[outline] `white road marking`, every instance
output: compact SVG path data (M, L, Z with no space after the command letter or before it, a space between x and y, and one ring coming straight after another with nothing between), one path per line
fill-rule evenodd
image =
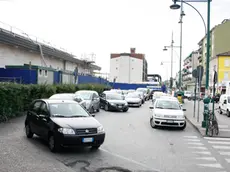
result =
M205 151L200 151L196 152L192 152L195 154L200 154L207 155L211 155L211 152Z
M205 144L202 143L192 142L187 143L190 145L194 145L203 146Z
M222 164L217 163L215 164L211 163L213 164L198 164L196 165L204 167L217 168L224 168L220 165Z
M183 136L186 138L192 138L190 139L194 138L192 139L197 138L199 137L196 136Z
M194 142L200 142L200 140L198 139L184 139L185 141Z
M141 166L145 168L150 169L154 171L159 171L161 170L153 169L150 167L144 164L131 159L117 154L111 152L102 148L100 148L100 150L107 153L111 155L119 158L133 163L137 165Z
M208 143L213 144L227 145L230 145L230 142L218 141L208 141Z
M222 128L229 128L229 126L227 125L218 125L219 129Z
M230 129L226 129L222 128L224 129L219 129L219 131L221 131L230 132Z
M194 159L202 160L213 161L217 161L215 157L198 157Z
M219 151L220 155L223 155L230 156L230 152L225 152Z
M224 159L229 163L230 163L230 159Z
M230 150L230 146L212 146L213 148L218 149Z
M190 149L194 149L207 150L207 148L206 147L202 147L198 146L199 147L189 147Z
M209 140L213 140L226 141L230 141L230 138L224 138L210 137L205 137L203 138Z

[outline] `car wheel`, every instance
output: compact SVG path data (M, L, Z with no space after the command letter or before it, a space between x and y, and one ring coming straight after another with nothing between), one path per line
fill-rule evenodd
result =
M230 113L228 109L227 112L227 117L230 117Z
M95 111L100 112L100 108L99 108Z
M222 113L220 106L219 108L219 113L222 114L223 112Z
M128 107L127 109L124 109L123 112L127 112L128 111Z
M27 138L32 138L34 134L32 132L29 124L26 124L25 129L26 134Z
M106 104L104 108L106 112L107 111L109 110L109 109L108 105Z
M186 127L186 121L183 127L181 127L181 130L184 130Z
M153 120L153 118L150 119L150 124L152 128L156 128L156 126Z
M48 142L49 148L51 152L55 152L59 151L60 147L60 145L58 145L56 141L54 136L52 135L50 136L49 137Z
M95 145L97 146L92 146L92 149L95 150L99 149L101 145Z

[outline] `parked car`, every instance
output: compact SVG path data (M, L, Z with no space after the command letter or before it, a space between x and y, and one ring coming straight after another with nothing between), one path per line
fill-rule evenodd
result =
M137 93L140 97L142 101L142 104L146 103L145 102L145 97L143 92L139 92L135 91L135 93Z
M91 146L92 148L97 149L103 144L105 137L105 132L102 125L94 118L81 106L77 102L70 100L61 100L41 99L33 101L29 107L25 121L25 130L27 138L32 138L34 134L35 134L48 141L49 149L53 152L58 151L61 147L84 146Z
M137 90L133 89L129 89L128 92L129 93L135 92Z
M86 102L81 96L77 95L76 95L73 93L58 93L60 94L55 94L50 97L49 99L56 100L73 100L77 102L81 105L86 109Z
M224 94L220 96L219 105L219 113L222 114L226 114L229 118L230 116L230 95L226 94Z
M220 99L221 94L216 94L213 98L216 103L218 103Z
M182 130L186 128L186 120L184 114L185 109L182 109L182 108L177 100L166 98L160 98L155 100L152 106L150 106L151 112L150 120L150 124L152 128L156 128L157 126L170 127L178 127L182 129Z
M125 99L128 103L129 106L140 107L142 104L142 100L139 94L135 93L128 93L126 97L125 98Z
M96 109L97 112L101 111L100 110L100 98L97 92L96 91L86 90L79 90L81 91L78 91L75 93L77 96L81 96L86 102L86 108L89 113L94 113Z
M145 88L137 88L136 91L138 92L142 92L144 94L144 98L145 100L149 100L150 98L150 94L148 93L150 93L149 89Z
M125 100L124 99L121 94L110 92L104 92L101 94L100 101L100 107L104 109L106 111L114 110L115 111L120 111L127 112L129 108L127 101Z
M191 100L192 94L192 92L190 91L184 91L184 98L190 100Z

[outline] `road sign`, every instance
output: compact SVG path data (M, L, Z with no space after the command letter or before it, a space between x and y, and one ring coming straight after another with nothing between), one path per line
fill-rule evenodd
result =
M198 78L198 82L200 85L202 80L203 74L203 70L204 72L203 67L204 66L199 65L201 66L197 66L197 72Z
M185 2L208 2L208 0L182 0ZM181 0L171 0L174 2L181 2ZM211 0L211 1L212 1L213 0Z
M197 73L197 69L194 69L192 72L192 76L195 78L199 77L198 76Z

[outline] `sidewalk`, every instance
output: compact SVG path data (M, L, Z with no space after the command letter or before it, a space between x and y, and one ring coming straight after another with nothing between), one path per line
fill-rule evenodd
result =
M193 117L194 113L193 112L194 103L193 101L189 101L185 100L185 102L183 106L186 110L185 114L188 121L200 132L202 136L206 136L205 133L206 129L201 127L201 124L203 120L203 109L204 105L202 101L200 101L200 109L198 114L198 102L196 101L197 102L196 106L196 110L195 117ZM216 110L216 114L215 112L218 121L219 127L219 135L217 136L212 136L215 137L226 137L230 138L230 118L223 114L219 114ZM210 109L212 109L212 104L210 104ZM216 109L218 106L218 104L216 104L215 107ZM198 117L199 117L199 121L198 122ZM199 116L198 115L199 113Z

